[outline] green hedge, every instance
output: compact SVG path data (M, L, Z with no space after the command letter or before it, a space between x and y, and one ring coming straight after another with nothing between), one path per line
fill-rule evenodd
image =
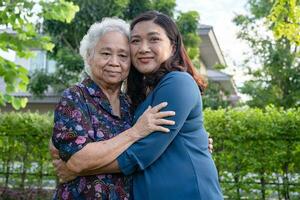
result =
M50 159L50 156L48 148L49 139L52 131L52 116L49 114L42 115L37 113L17 113L13 112L11 113L1 113L0 116L0 189L7 188L30 189L37 190L43 188L53 188L56 184L56 179Z
M214 139L214 151L213 155L218 169L224 194L227 199L300 199L300 109L281 110L273 107L269 107L264 110L256 109L244 108L212 110L205 110L205 125L207 130ZM29 187L47 188L51 188L55 187L56 182L48 151L48 142L52 131L53 119L52 115L43 115L35 113L1 113L0 118L0 187L31 188Z
M267 199L271 198L280 199L300 199L300 110L292 109L286 111L272 107L268 107L263 111L260 109L239 108L228 110L205 110L205 125L208 132L210 132L214 140L215 151L213 154L219 173L225 195L230 199L240 199L243 197L250 199Z

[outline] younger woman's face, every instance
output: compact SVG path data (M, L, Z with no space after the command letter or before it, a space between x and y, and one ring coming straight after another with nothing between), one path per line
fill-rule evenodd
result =
M150 74L156 71L161 65L165 61L172 55L173 51L173 46L170 41L166 34L165 30L160 26L156 24L151 21L143 21L136 24L131 32L130 47L131 55L131 59L133 64L138 71L144 74Z

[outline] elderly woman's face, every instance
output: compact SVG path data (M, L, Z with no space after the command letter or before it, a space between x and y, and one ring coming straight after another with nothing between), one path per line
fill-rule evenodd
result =
M164 62L172 55L173 50L173 46L171 42L166 34L165 30L160 26L156 24L152 21L143 21L136 24L131 32L130 46L131 54L131 59L133 64L138 71L144 74L154 73L161 65Z
M123 80L127 78L129 72L130 66L130 52L129 48L128 39L125 35L121 33L116 31L111 31L113 32L108 32L103 35L99 40L88 60L89 64L91 68L91 73L92 77L96 82L101 84L116 85L121 84Z

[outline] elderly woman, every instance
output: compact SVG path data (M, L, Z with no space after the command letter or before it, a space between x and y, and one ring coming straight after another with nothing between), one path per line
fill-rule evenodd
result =
M131 145L140 139L155 131L169 132L168 128L161 125L173 125L174 121L168 120L163 118L173 116L175 113L170 111L158 112L168 104L159 102L154 108L148 107L138 120L133 127L131 127L132 119L128 101L126 97L121 91L122 82L127 78L130 66L130 53L128 43L129 31L129 27L123 20L108 18L99 23L93 24L81 42L80 51L85 63L86 70L89 76L81 82L69 88L64 91L60 101L55 110L54 125L52 140L53 144L59 151L59 157L65 162L67 167L72 170L83 173L87 168L91 171L102 166L102 175L82 176L78 176L73 180L59 185L53 199L108 199L121 200L130 198L131 180L120 173L113 174L114 170L105 171L105 167L113 161Z

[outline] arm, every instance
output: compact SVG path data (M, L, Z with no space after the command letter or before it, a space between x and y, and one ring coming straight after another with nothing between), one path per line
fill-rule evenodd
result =
M180 130L193 109L199 102L199 98L201 98L199 90L196 84L192 78L188 75L184 73L173 73L166 76L157 87L154 92L153 97L152 104L156 104L162 101L167 101L168 105L167 109L173 110L177 113L176 116L171 117L170 119L174 120L176 124L170 127L170 134L152 134L138 141L118 157L118 161L120 168L123 173L127 175L132 173L138 170L143 170L149 166L161 156L171 143L174 139Z
M114 160L125 150L136 141L156 130L160 130L167 133L169 130L159 125L162 124L173 124L173 121L162 119L167 116L172 116L175 112L160 112L158 111L167 105L164 103L160 104L152 108L146 110L134 127L131 128L108 140L96 142L92 142L89 138L85 130L92 130L91 122L83 117L79 120L71 116L75 109L76 111L76 115L85 116L89 115L84 108L84 102L80 102L80 97L74 93L67 93L55 111L55 125L52 139L54 144L59 150L60 157L66 162L66 166L72 171L79 174L82 171L90 169L91 170L100 168L110 163ZM84 131L82 127L86 127Z
M141 138L133 127L108 140L96 142L92 142L88 144L83 148L71 156L69 160L66 162L66 166L72 171L81 174L80 172L100 168L105 166L114 160L124 151L131 145L135 142Z
M67 167L72 171L79 173L85 170L85 171L97 169L101 168L107 165L112 162L123 152L135 142L151 133L151 132L159 130L163 132L167 132L170 130L159 125L162 124L175 124L170 120L161 119L167 116L173 116L175 112L159 112L162 108L166 107L167 103L162 103L152 108L149 108L145 111L136 124L132 127L112 138L104 141L94 142L89 143L83 148L79 151L72 155L70 159L66 163Z
M57 174L59 178L59 182L64 183L73 180L78 176L84 176L97 175L109 173L119 173L120 171L117 161L113 161L113 162L107 165L100 168L95 169L91 170L85 170L79 173L72 171L67 167L65 162L58 158L52 161L55 168L56 174Z
M59 160L58 151L54 146L50 140L49 146L53 161L53 164L56 170L56 172L59 177L60 182L64 183L70 181L74 179L78 176L83 176L96 175L110 173L117 173L121 172L119 168L118 162L115 160L111 163L103 167L91 170L85 170L79 173L76 173L72 171L67 167L65 162L60 159ZM209 140L209 144L208 148L211 153L212 153L213 147L213 141L210 137Z

